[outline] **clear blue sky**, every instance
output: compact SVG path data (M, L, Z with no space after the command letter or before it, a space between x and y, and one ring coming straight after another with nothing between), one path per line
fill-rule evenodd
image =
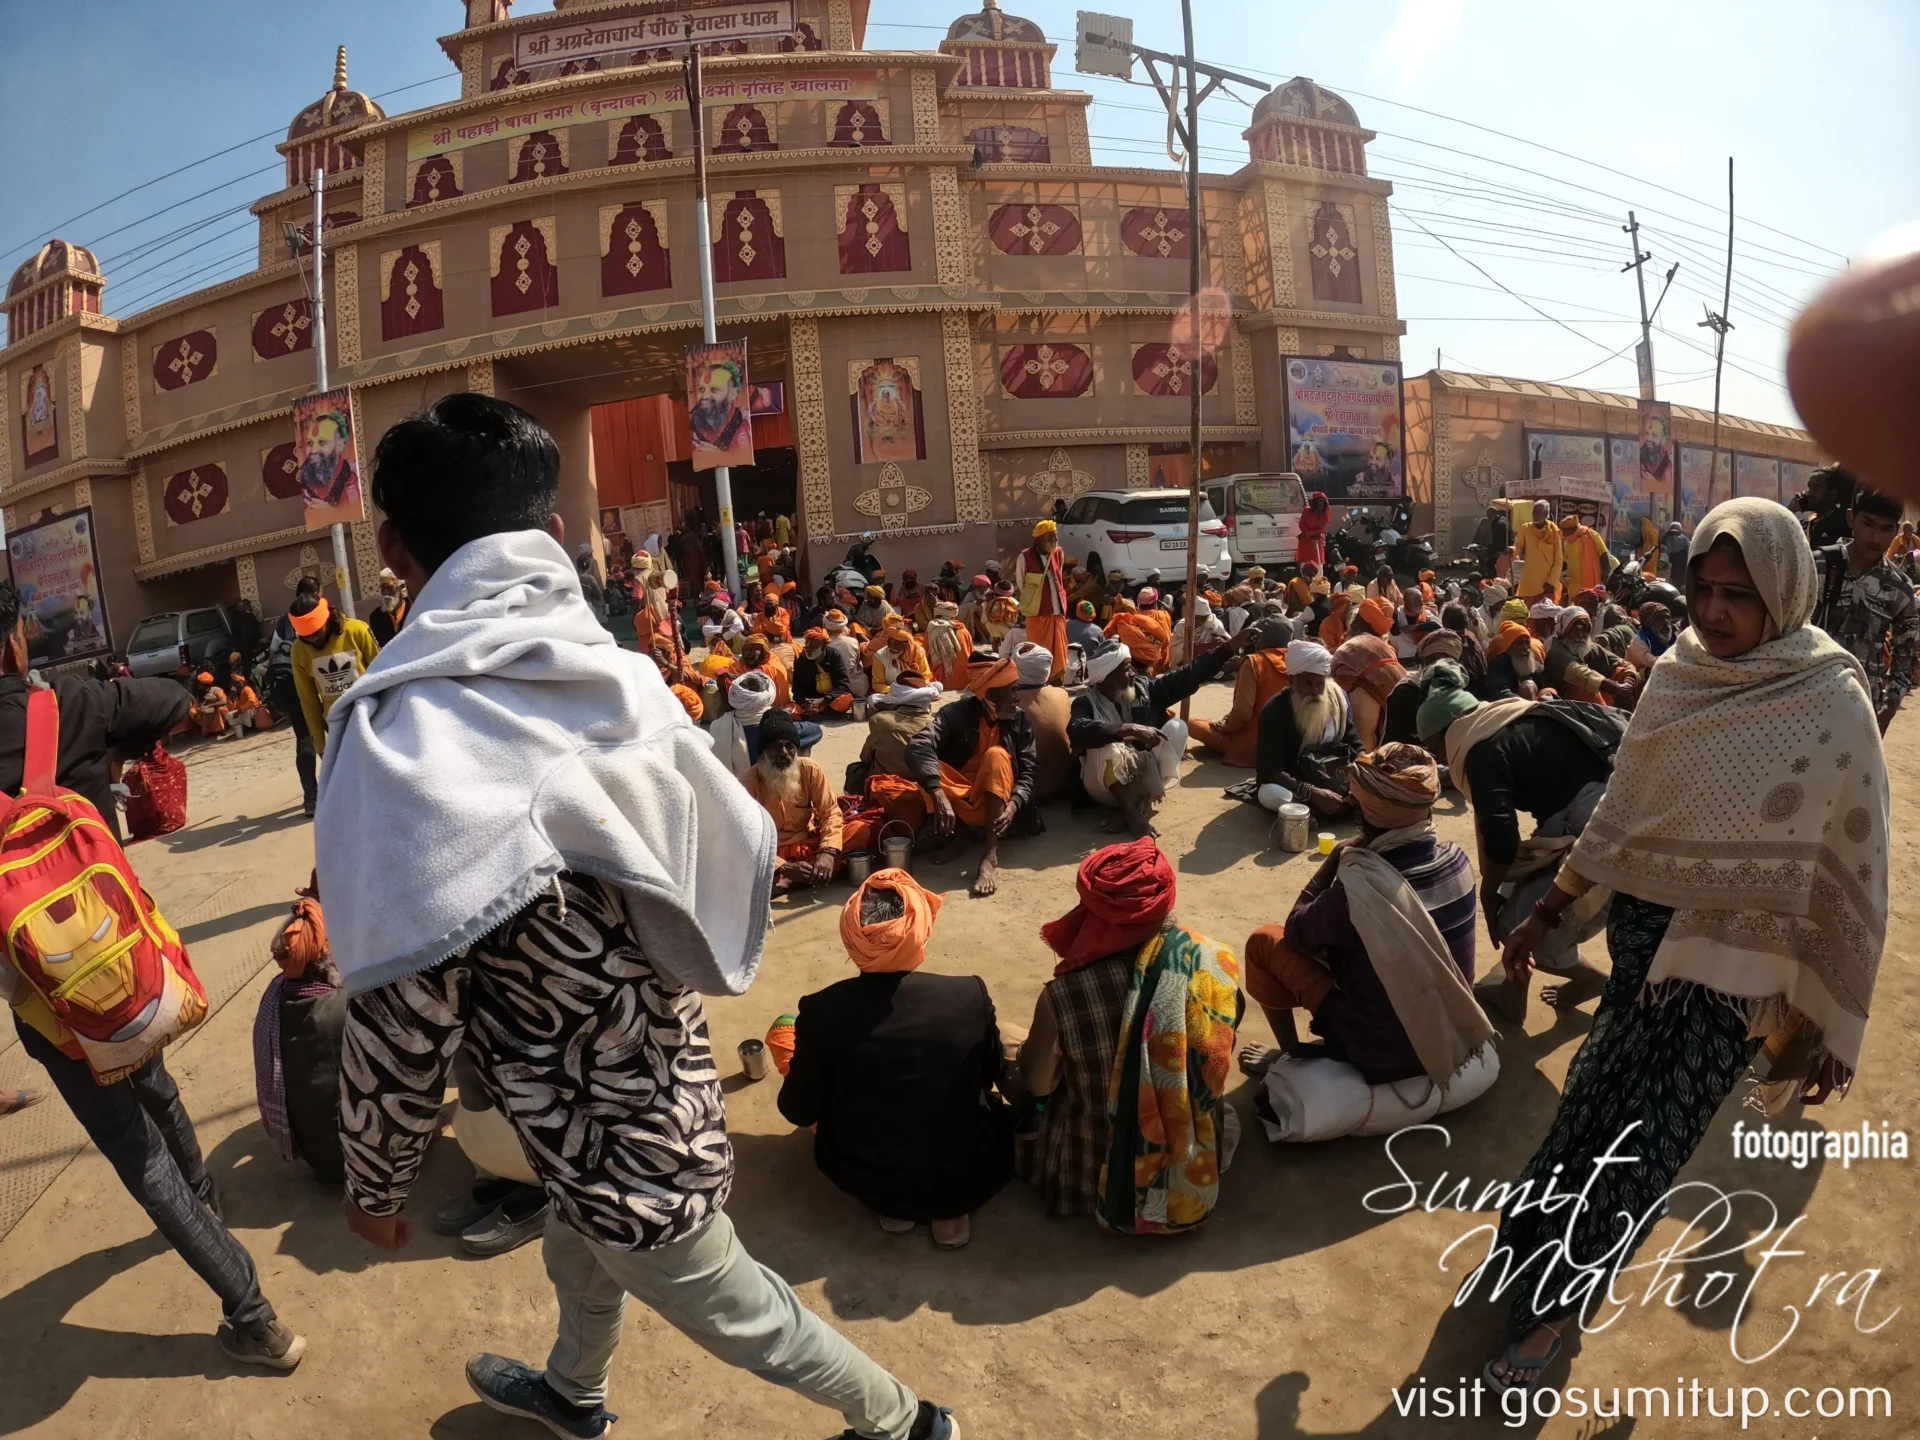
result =
M1375 7L1212 0L1197 9L1197 48L1203 58L1276 79L1302 73L1346 94L1373 130L1372 170L1397 182L1395 236L1408 371L1427 368L1437 346L1451 367L1634 389L1631 349L1637 311L1621 222L1636 207L1658 272L1682 262L1654 340L1664 398L1711 403L1710 333L1697 327L1706 297L1719 308L1727 156L1736 157L1738 216L1726 408L1762 419L1794 420L1780 377L1785 321L1826 275L1894 224L1920 217L1920 5L1908 0L1832 0L1794 5L1757 0L1617 0L1605 6L1550 0L1390 0ZM97 247L110 269L109 308L119 313L245 269L253 250L246 204L279 183L272 145L297 110L329 85L334 45L349 44L353 85L374 94L431 81L384 99L391 111L454 98L459 82L433 40L461 23L461 0L336 0L324 6L213 0L186 7L71 0L55 7L14 2L5 11L13 57L0 112L23 143L61 126L62 151L27 142L0 149L0 263L8 268L52 232ZM1164 127L1151 89L1072 75L1073 0L1009 0L1062 43L1056 83L1091 89L1096 155L1114 163L1164 163ZM939 8L874 0L868 45L921 49L945 27ZM1228 171L1243 158L1247 106L1224 95L1208 102L1202 155L1209 170ZM1179 49L1178 7L1104 0L1135 19L1139 44ZM181 164L269 131L273 135L71 222L69 218ZM79 36L87 58L84 80L63 56ZM185 227L185 233L147 254L138 248Z

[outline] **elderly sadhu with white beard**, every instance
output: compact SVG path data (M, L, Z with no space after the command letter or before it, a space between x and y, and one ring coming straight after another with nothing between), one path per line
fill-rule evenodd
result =
M799 885L817 888L832 879L838 867L842 847L843 821L836 797L822 765L799 754L799 735L795 720L777 708L767 713L759 725L760 754L746 776L746 789L773 818L777 833L778 868L773 888L776 895Z
M1168 718L1169 707L1185 699L1224 668L1228 660L1254 647L1258 631L1244 629L1240 638L1156 679L1139 672L1127 647L1116 642L1088 657L1089 686L1073 702L1067 737L1081 763L1081 777L1087 793L1096 803L1119 808L1135 835L1154 835L1153 821L1168 782L1177 778L1189 735L1187 722Z
M1255 770L1260 787L1278 786L1323 818L1338 818L1353 808L1342 779L1349 763L1360 753L1360 744L1344 690L1330 683L1334 655L1316 641L1296 640L1287 647L1288 690L1269 702L1261 713Z

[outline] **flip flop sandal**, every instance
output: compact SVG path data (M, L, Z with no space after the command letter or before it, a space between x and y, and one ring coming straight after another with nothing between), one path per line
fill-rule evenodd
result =
M10 1115L39 1103L45 1099L45 1092L28 1087L7 1092L0 1093L0 1116Z
M1501 1357L1487 1363L1483 1370L1484 1377L1497 1393L1503 1393L1511 1388L1530 1394L1537 1388L1544 1370L1559 1356L1562 1347L1561 1340L1556 1337L1545 1355L1529 1358L1518 1355L1518 1342L1510 1343ZM1494 1364L1502 1364L1508 1375L1504 1380L1494 1373Z

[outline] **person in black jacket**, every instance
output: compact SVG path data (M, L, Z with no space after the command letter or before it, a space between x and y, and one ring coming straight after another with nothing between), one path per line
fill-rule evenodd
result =
M1018 672L1011 658L975 669L966 694L936 713L932 722L909 740L905 758L909 776L927 793L933 836L951 841L930 857L937 864L952 859L966 842L966 832L983 832L987 845L969 893L983 897L997 890L998 846L1023 810L1029 810L1036 764L1036 742L1030 720L1015 700Z
M801 652L794 661L790 692L794 703L808 714L831 713L845 715L851 711L853 699L850 677L843 656L830 647L828 634L823 627L805 631Z
M43 1065L84 1130L180 1256L220 1296L225 1320L217 1335L222 1351L238 1362L291 1371L304 1353L305 1341L279 1322L262 1292L252 1257L218 1219L219 1200L193 1128L160 1052L120 1080L102 1086L76 1049L28 1020L20 1007L35 998L31 987L0 955L0 991L16 1006L15 1023L24 1051ZM59 749L55 782L89 800L118 838L119 832L108 769L110 753L141 754L185 718L191 701L187 691L167 678L100 681L78 676L57 676L51 686L59 704ZM0 786L11 796L22 787L26 744L29 657L17 592L9 584L0 587L0 772Z
M1010 1114L994 1094L1003 1056L994 1005L980 977L927 974L919 969L941 900L900 870L884 870L863 883L842 909L841 934L860 973L800 1000L792 1058L777 1104L794 1125L815 1127L814 1160L826 1178L873 1210L888 1233L906 1233L918 1222L930 1222L936 1247L957 1250L970 1239L970 1214L1000 1190L1012 1174L1013 1150Z
M276 622L269 645L265 680L268 701L276 712L293 718L296 770L302 787L304 815L312 817L316 809L318 759L311 733L304 720L293 672L291 654L296 638L289 615L283 613ZM318 598L321 584L314 576L303 576L297 584L294 600Z
M1081 764L1080 778L1090 800L1119 808L1134 836L1155 835L1153 820L1164 797L1165 784L1184 756L1189 732L1185 721L1168 719L1169 708L1192 695L1236 657L1255 647L1263 627L1249 624L1232 641L1158 677L1149 677L1135 668L1128 648L1117 640L1087 656L1089 685L1073 702L1066 734L1074 756Z
M1277 784L1323 819L1341 818L1356 808L1341 780L1348 764L1360 753L1360 743L1344 691L1329 680L1332 656L1318 641L1295 640L1287 650L1288 689L1270 699L1260 714L1255 768L1258 785Z

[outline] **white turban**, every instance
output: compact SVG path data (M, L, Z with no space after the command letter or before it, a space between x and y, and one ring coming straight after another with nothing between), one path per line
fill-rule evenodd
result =
M1033 687L1046 685L1052 673L1053 657L1049 649L1027 641L1019 645L1012 653L1020 686Z
M1132 659L1131 652L1125 644L1116 642L1090 655L1087 662L1088 676L1092 683L1099 684L1109 677L1123 664Z
M1560 607L1552 601L1543 599L1529 607L1529 620L1551 619L1557 621L1560 611Z
M1578 606L1570 606L1560 610L1556 616L1555 637L1565 637L1579 622L1586 621L1591 629L1591 618L1584 609Z
M1195 599L1194 604L1194 615L1196 622L1204 621L1212 617L1211 603L1203 599Z
M728 691L728 707L743 723L756 723L772 706L776 697L775 683L772 677L764 672L756 670L746 672L733 681Z
M907 685L897 679L887 691L873 693L870 703L875 706L914 709L930 707L943 692L943 685L936 681L917 687Z
M1497 582L1493 582L1482 586L1480 594L1481 602L1489 609L1504 604L1510 596L1510 591L1507 585Z
M1313 640L1293 640L1287 647L1286 661L1289 675L1311 674L1329 677L1333 664L1332 653L1323 645Z

